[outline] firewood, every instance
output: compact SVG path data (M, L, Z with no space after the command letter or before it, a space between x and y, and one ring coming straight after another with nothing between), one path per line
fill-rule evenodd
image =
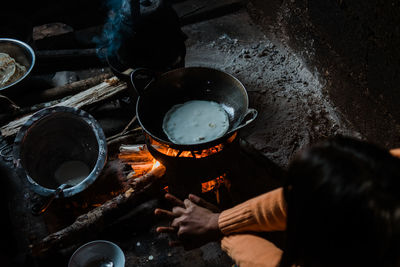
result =
M131 187L135 189L141 188L145 186L150 183L154 182L158 177L163 175L165 172L166 168L162 165L160 164L159 166L150 172L132 180L130 183ZM155 171L158 174L156 175L155 176Z
M108 99L113 96L117 94L122 92L127 89L126 83L121 81L117 77L113 77L97 85L75 95L74 95L59 103L51 106L63 106L79 108L99 102ZM7 137L15 135L23 124L29 119L32 114L28 114L18 119L13 121L2 127L0 129L1 134L5 137Z
M129 129L132 125L137 119L136 115L135 115L122 131L119 133L117 133L117 134L107 138L107 142L112 141L112 140L124 135L129 131Z
M107 79L112 77L112 72L107 72L96 76L86 79L74 82L61 86L56 87L42 91L43 92L36 93L36 97L39 101L37 102L44 102L48 101L62 98L66 96L75 94L81 92L102 82Z
M0 113L5 113L18 111L20 108L19 106L15 104L12 100L7 97L3 95L0 95Z
M152 160L154 158L150 155L152 154L137 154L139 155L133 154L120 154L118 157L121 161L127 164L129 164L132 162L148 162Z
M120 147L120 153L135 154L147 151L147 153L149 153L145 145L143 144L138 144L130 145L122 144Z
M111 140L107 140L107 144L110 157L118 157L119 150L120 146L120 144L125 143L139 143L144 142L143 138L144 139L141 128L140 127L135 129L127 131L124 135L115 138Z
M101 206L95 208L86 214L80 216L69 226L59 231L49 235L36 244L32 244L32 254L37 257L42 257L51 251L66 248L70 246L76 245L77 240L83 241L82 239L91 235L94 229L100 230L105 228L108 222L114 221L131 209L133 205L141 201L143 202L144 194L152 189L160 190L155 182L163 178L165 173L165 167L161 165L145 175L146 176L137 183L134 188L130 188L124 193L108 201Z
M137 172L143 172L143 173L148 171L151 170L154 164L153 162L141 163L136 162L132 162L128 164L130 164L132 169Z

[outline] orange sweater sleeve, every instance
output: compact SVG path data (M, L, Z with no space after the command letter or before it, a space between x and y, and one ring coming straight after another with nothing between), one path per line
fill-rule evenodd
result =
M395 148L397 149L391 149L390 152L393 156L400 158L400 148Z
M220 214L218 222L220 230L224 235L228 235L232 233L255 231L281 231L286 229L286 206L283 194L283 188L282 187L249 200L230 209L225 210Z
M221 246L224 251L235 261L235 263L241 267L274 267L278 266L283 252L272 243L267 240L262 238L255 235L247 234L234 234L224 237L221 241Z

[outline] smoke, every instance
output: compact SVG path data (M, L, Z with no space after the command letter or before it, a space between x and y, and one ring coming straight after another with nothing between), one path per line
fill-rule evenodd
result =
M130 31L131 11L131 7L130 0L106 0L105 5L108 11L109 10L107 19L104 25L101 35L97 36L93 38L94 43L96 44L99 52L106 48L108 54L112 54L116 52L120 47L122 42L122 36L124 36L124 32ZM104 54L100 53L99 54L100 57L104 57Z

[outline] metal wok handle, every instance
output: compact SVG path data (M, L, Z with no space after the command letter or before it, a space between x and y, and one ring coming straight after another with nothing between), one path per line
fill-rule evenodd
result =
M145 89L150 83L154 81L156 77L156 73L153 70L145 68L138 68L133 70L130 74L130 79L132 86L134 90L139 96L143 95Z
M246 113L244 117L245 120L244 120L235 128L230 131L231 132L237 131L238 130L246 126L255 120L258 114L257 110L253 109L254 108L249 108Z

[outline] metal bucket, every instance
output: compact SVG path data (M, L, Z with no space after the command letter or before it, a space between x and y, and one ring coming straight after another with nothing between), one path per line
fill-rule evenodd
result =
M80 162L88 167L88 174L76 183L63 189L61 194L56 194L56 197L70 197L82 191L92 184L97 178L102 170L106 162L107 150L106 140L102 129L94 118L86 112L75 108L63 107L54 107L41 110L34 114L23 126L20 130L15 139L13 152L14 162L19 171L22 176L26 177L34 192L43 196L49 196L55 194L56 189L60 187L62 183L57 177L57 171L67 162Z

